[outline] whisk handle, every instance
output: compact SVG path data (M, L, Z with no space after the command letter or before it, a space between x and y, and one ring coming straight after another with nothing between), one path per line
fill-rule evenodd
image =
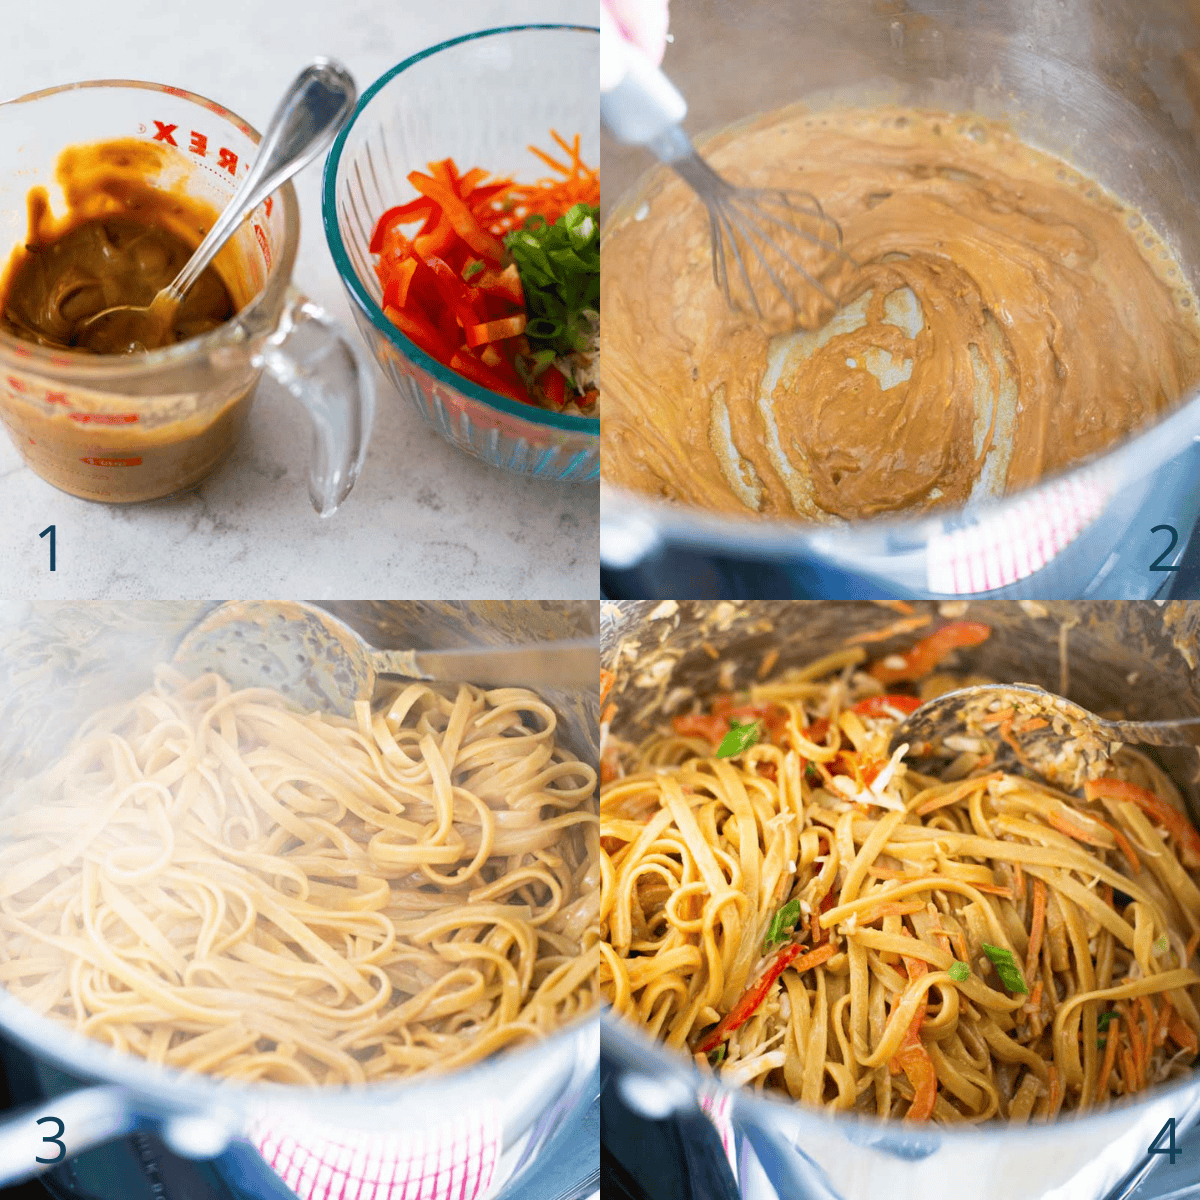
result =
M662 71L637 48L623 39L613 23L602 10L601 35L602 78L609 87L601 93L601 116L605 125L613 135L623 142L645 145L654 141L680 122L687 113L687 102Z

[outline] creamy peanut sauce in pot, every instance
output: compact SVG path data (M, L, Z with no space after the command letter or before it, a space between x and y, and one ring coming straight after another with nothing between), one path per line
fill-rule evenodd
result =
M812 114L776 113L714 140L707 152L715 168L738 184L807 189L841 225L851 264L836 261L824 280L837 297L836 313L814 293L801 320L762 319L731 310L713 281L706 211L685 183L664 169L634 210L621 212L602 237L601 384L607 407L602 429L604 478L642 492L711 510L824 520L923 511L1017 490L1122 441L1169 410L1200 376L1200 327L1195 296L1164 244L1140 215L1065 163L1022 143L1006 126L971 116L879 109Z

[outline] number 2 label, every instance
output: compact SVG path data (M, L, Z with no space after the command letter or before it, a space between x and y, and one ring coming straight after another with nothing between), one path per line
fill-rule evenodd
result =
M1170 572L1179 570L1179 565L1161 565L1175 549L1178 541L1178 533L1174 526L1161 524L1151 528L1150 532L1154 534L1162 530L1168 531L1170 535L1170 542L1160 556L1150 565L1149 570L1161 572Z

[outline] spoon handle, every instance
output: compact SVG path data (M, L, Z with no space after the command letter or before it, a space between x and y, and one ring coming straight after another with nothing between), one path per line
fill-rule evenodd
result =
M284 182L326 148L353 111L357 96L355 83L346 69L334 60L318 57L296 77L275 111L260 144L257 155L224 211L176 278L164 290L177 302L181 300L244 217Z
M411 678L453 682L464 681L480 686L565 687L599 687L599 645L594 641L575 640L489 647L472 647L430 651L375 651L371 653L372 664L378 674L395 674Z

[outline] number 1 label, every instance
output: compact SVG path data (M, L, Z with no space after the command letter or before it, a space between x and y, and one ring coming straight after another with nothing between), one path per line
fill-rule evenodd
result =
M44 538L49 534L49 568L52 573L56 570L56 526L52 524L45 529L39 534L39 538Z

